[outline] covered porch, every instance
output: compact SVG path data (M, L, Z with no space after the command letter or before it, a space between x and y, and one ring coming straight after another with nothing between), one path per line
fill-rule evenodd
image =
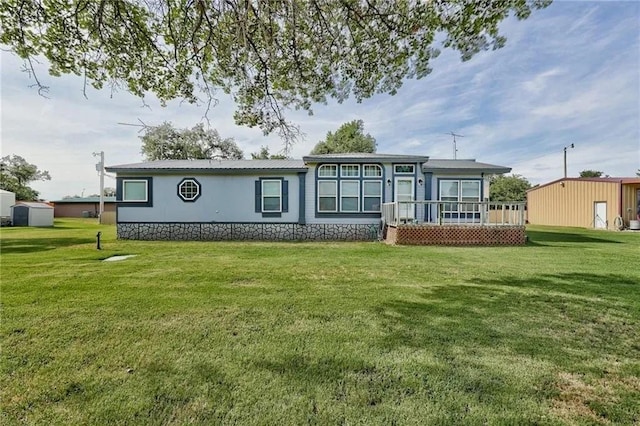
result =
M521 245L526 243L525 226L525 202L461 202L439 201L398 201L400 202L384 203L382 207L382 227L384 240L390 244L415 245Z

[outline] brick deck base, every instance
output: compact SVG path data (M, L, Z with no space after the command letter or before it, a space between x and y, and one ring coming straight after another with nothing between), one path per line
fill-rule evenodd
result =
M440 226L428 225L400 225L396 227L387 226L385 241L390 244L409 245L440 245L465 246L521 245L526 244L525 226L485 226L451 225Z

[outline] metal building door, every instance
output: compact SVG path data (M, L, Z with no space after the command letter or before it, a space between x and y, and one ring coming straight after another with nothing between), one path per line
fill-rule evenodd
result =
M599 229L607 229L607 206L606 202L594 202L594 228Z

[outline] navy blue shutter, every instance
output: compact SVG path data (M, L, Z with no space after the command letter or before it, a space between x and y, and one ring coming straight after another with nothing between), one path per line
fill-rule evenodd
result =
M262 181L259 180L255 181L255 212L258 213L262 212L261 197L261 182Z
M288 212L288 181L283 179L282 184L282 211L284 212Z

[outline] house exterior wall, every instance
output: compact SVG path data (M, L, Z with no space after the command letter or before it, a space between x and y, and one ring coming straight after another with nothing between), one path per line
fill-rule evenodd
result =
M92 212L94 216L97 216L99 209L99 203L64 203L56 202L54 206L54 217L83 217L83 212L87 211ZM115 212L115 203L104 203L104 212Z
M132 207L123 202L118 202L117 223L137 222L144 223L164 223L168 222L179 223L219 222L230 223L258 223L262 222L281 223L293 223L299 221L299 207L298 203L299 179L297 173L262 173L258 175L155 175L152 179L152 207ZM282 212L280 217L263 217L262 213L255 212L255 181L262 177L281 177L288 181L288 212ZM178 184L185 178L194 178L201 184L201 196L194 202L185 202L178 195ZM131 176L134 180L137 176Z
M594 228L594 202L607 202L607 228L613 229L615 218L619 215L620 201L620 187L618 182L605 182L572 180L556 181L540 188L534 188L527 193L528 220L530 224L556 226L570 226L590 228Z

